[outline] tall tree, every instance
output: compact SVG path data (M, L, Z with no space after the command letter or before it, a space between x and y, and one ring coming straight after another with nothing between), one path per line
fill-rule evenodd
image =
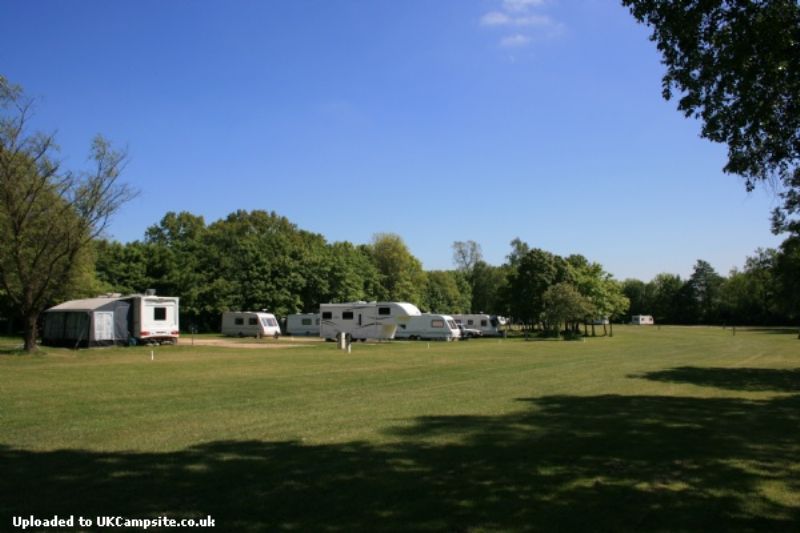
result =
M707 324L717 323L719 320L719 307L720 291L723 281L723 279L708 262L699 259L694 266L694 270L688 282L688 287L696 305L696 321L700 323Z
M683 323L687 322L686 312L681 300L681 293L684 282L679 275L665 273L660 273L648 284L652 297L652 309L651 313L654 317L657 323Z
M431 312L445 313L452 314L469 312L470 306L470 296L468 286L464 292L459 285L460 273L455 271L427 271L426 276L426 284L421 307Z
M621 0L637 20L654 28L650 39L656 42L667 70L663 78L663 96L667 99L679 94L678 109L685 114L702 119L702 137L728 146L728 159L724 171L743 176L748 191L760 182L776 182L782 185L783 206L773 212L773 229L777 232L785 230L800 231L800 158L800 3L796 0L755 1L751 0Z
M518 260L516 268L511 270L506 291L506 296L510 309L512 317L516 320L528 325L533 325L539 322L544 310L543 295L551 285L568 280L569 274L567 263L560 257L540 249L534 249L530 250Z
M778 286L780 290L778 300L786 317L796 323L800 320L800 236L792 236L782 243L776 261L775 273ZM800 338L800 330L797 337Z
M478 261L473 270L473 279L470 287L471 291L471 312L476 313L507 314L508 310L501 298L507 284L507 268L490 265L483 261Z
M425 275L420 261L413 256L400 236L392 233L379 233L374 236L370 249L373 260L381 276L382 293L380 295L380 299L399 301L406 301L417 304L422 301L422 292L425 281Z
M651 284L649 284L637 279L627 279L622 282L622 289L625 296L629 299L630 305L630 314L635 315L646 315L653 314L652 304Z
M92 141L91 152L93 168L84 172L69 172L61 168L53 135L27 132L33 101L24 97L21 89L0 76L0 236L0 282L9 301L19 312L23 320L25 350L30 352L36 349L38 319L41 312L67 291L76 287L91 257L91 242L101 234L118 208L133 196L133 191L118 180L124 166L125 154L112 148L108 142L99 136Z
M179 213L167 212L158 224L151 226L146 230L145 239L149 276L154 282L150 288L156 289L160 295L179 295L181 299L180 313L182 325L198 327L203 315L201 299L205 286L210 282L209 275L210 270L203 263L206 256L206 238L207 228L203 217L184 211ZM142 291L145 287L138 287L136 291Z
M583 296L576 287L567 282L560 282L549 287L542 296L543 306L543 316L548 328L557 331L560 323L565 323L565 330L577 329L577 324L596 314L597 310L590 300Z
M481 277L488 266L482 259L482 251L480 246L476 241L469 240L467 241L455 241L452 246L453 252L453 260L456 267L468 284L473 300L470 305L471 312L477 312L480 306L474 299L477 293L475 286L485 279ZM480 274L477 269L481 270Z

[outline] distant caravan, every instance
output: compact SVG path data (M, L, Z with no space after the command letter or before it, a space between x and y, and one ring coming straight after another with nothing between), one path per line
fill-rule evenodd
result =
M287 316L286 323L286 334L294 336L319 336L320 332L320 313L305 313L303 314L291 314Z
M347 303L333 303L320 305L321 322L320 327L320 337L330 340L335 339L338 333L348 334L353 341L359 340L364 341L368 339L394 339L398 326L407 324L412 317L420 316L421 312L415 305L403 302L351 302Z
M506 318L497 315L479 314L454 314L452 316L456 323L467 329L475 329L479 331L481 336L503 336L505 331L505 326L507 322Z
M633 315L632 317L631 324L636 325L654 325L654 318L650 315Z
M276 340L280 335L280 329L274 314L263 312L239 311L228 311L223 313L221 329L221 333L226 336L253 337L259 338L266 337L274 337Z
M451 316L447 315L424 313L419 316L413 317L405 324L399 324L395 337L396 339L425 340L441 340L450 341L459 339L461 335L461 331Z

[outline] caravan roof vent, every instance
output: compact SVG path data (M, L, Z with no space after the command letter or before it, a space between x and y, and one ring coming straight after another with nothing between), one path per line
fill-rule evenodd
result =
M151 288L145 290L145 295L148 296L155 296L156 294L156 289Z

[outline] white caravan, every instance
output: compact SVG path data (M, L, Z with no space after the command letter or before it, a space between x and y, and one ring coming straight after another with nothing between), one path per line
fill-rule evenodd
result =
M632 317L631 324L638 325L654 325L654 318L650 315L633 315Z
M252 336L258 338L271 336L277 339L280 335L280 329L274 314L263 312L233 311L228 311L223 313L221 331L223 335L244 337L245 336Z
M479 314L454 314L452 316L456 323L466 329L475 329L479 331L481 336L502 336L504 332L504 327L508 321L505 318L497 315Z
M123 297L130 301L132 309L131 332L137 343L151 344L156 343L166 344L179 342L179 298L153 295L132 295Z
M406 324L400 324L395 335L396 339L405 339L442 340L449 341L458 339L461 335L461 331L451 316L447 315L423 313L419 316L411 317Z
M292 314L287 316L286 323L286 335L301 336L303 335L308 336L319 336L320 332L320 314L316 313L307 313L303 314Z
M320 305L321 322L320 329L320 337L327 339L335 339L338 333L349 334L352 340L381 339L393 339L399 325L407 324L410 319L421 314L418 308L412 304L401 302L352 302L348 303L333 303Z

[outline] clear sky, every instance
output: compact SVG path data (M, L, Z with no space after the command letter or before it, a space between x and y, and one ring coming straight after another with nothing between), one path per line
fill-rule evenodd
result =
M237 209L276 211L304 229L322 234L330 241L369 242L375 232L397 232L427 269L452 269L452 241L477 240L490 264L502 264L514 238L559 254L582 253L618 277L648 280L661 271L689 275L696 259L707 259L721 274L738 265L758 247L776 246L782 240L769 233L769 212L777 202L769 190L747 194L739 178L722 174L726 148L699 138L699 123L686 119L661 97L662 65L648 33L614 0L432 0L88 1L0 0L0 73L39 99L35 128L56 133L68 168L84 167L91 137L100 132L131 154L124 178L142 192L113 219L109 236L124 242L138 239L168 211L187 210L212 222Z

